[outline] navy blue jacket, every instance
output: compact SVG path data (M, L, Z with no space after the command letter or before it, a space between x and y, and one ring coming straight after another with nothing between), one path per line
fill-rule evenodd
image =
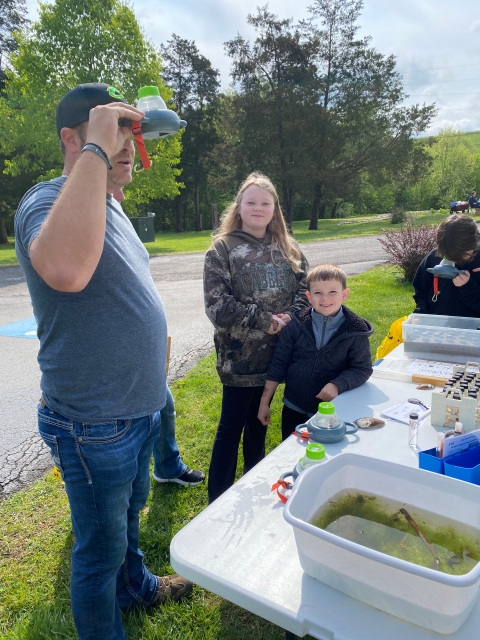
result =
M413 285L415 290L414 297L416 304L415 313L470 317L480 317L480 272L473 273L472 270L480 267L480 252L469 262L463 265L456 265L459 269L470 271L470 279L466 284L460 287L455 286L451 280L443 278L438 278L439 293L435 303L432 299L434 295L433 286L434 275L425 270L441 263L441 257L436 255L436 248L424 258L418 268L413 281Z
M472 196L469 199L469 206L472 208L478 208L480 207L480 203L477 199L476 197Z
M368 380L372 373L372 363L368 339L373 333L373 325L342 305L345 321L325 346L317 350L312 326L311 309L307 308L294 313L291 320L280 334L267 374L267 380L278 382L285 381L285 398L305 413L316 413L320 401L316 396L327 383L335 383L341 393L358 387Z

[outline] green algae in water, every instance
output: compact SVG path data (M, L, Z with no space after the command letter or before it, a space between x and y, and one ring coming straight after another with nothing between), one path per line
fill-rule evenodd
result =
M453 575L463 575L469 573L480 560L480 532L476 529L422 509L365 492L361 493L347 490L334 495L311 519L312 524L340 537L391 556L429 568L435 568L433 556L399 510L404 507L416 523L426 539L436 551L440 560L438 570Z

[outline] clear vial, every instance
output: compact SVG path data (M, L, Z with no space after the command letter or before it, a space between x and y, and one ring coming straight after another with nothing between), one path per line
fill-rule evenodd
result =
M411 449L415 451L415 452L419 451L418 442L418 438L419 418L417 412L411 412L409 418L409 422L408 443Z
M443 449L445 437L445 434L442 432L438 432L437 435L436 456L439 458L443 458Z

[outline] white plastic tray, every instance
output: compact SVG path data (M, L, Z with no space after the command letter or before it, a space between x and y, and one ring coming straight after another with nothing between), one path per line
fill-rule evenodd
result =
M402 560L339 537L313 525L309 521L318 509L340 491L347 490L371 493L441 515L478 529L480 535L480 487L438 474L360 455L343 454L304 471L299 477L284 511L284 518L293 526L301 564L307 574L350 596L386 612L442 634L451 634L459 629L473 609L479 594L480 574L480 562L466 575L451 575Z
M404 353L408 356L422 357L422 353L442 354L442 359L446 356L460 356L470 360L480 356L480 318L473 318L420 314L413 313L402 325L402 333L404 341Z

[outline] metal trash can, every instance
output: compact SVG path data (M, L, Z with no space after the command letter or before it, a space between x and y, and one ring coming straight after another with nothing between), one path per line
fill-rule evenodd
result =
M146 217L138 217L130 219L133 226L136 232L140 239L144 243L155 242L155 238L154 221L155 213L148 213Z

